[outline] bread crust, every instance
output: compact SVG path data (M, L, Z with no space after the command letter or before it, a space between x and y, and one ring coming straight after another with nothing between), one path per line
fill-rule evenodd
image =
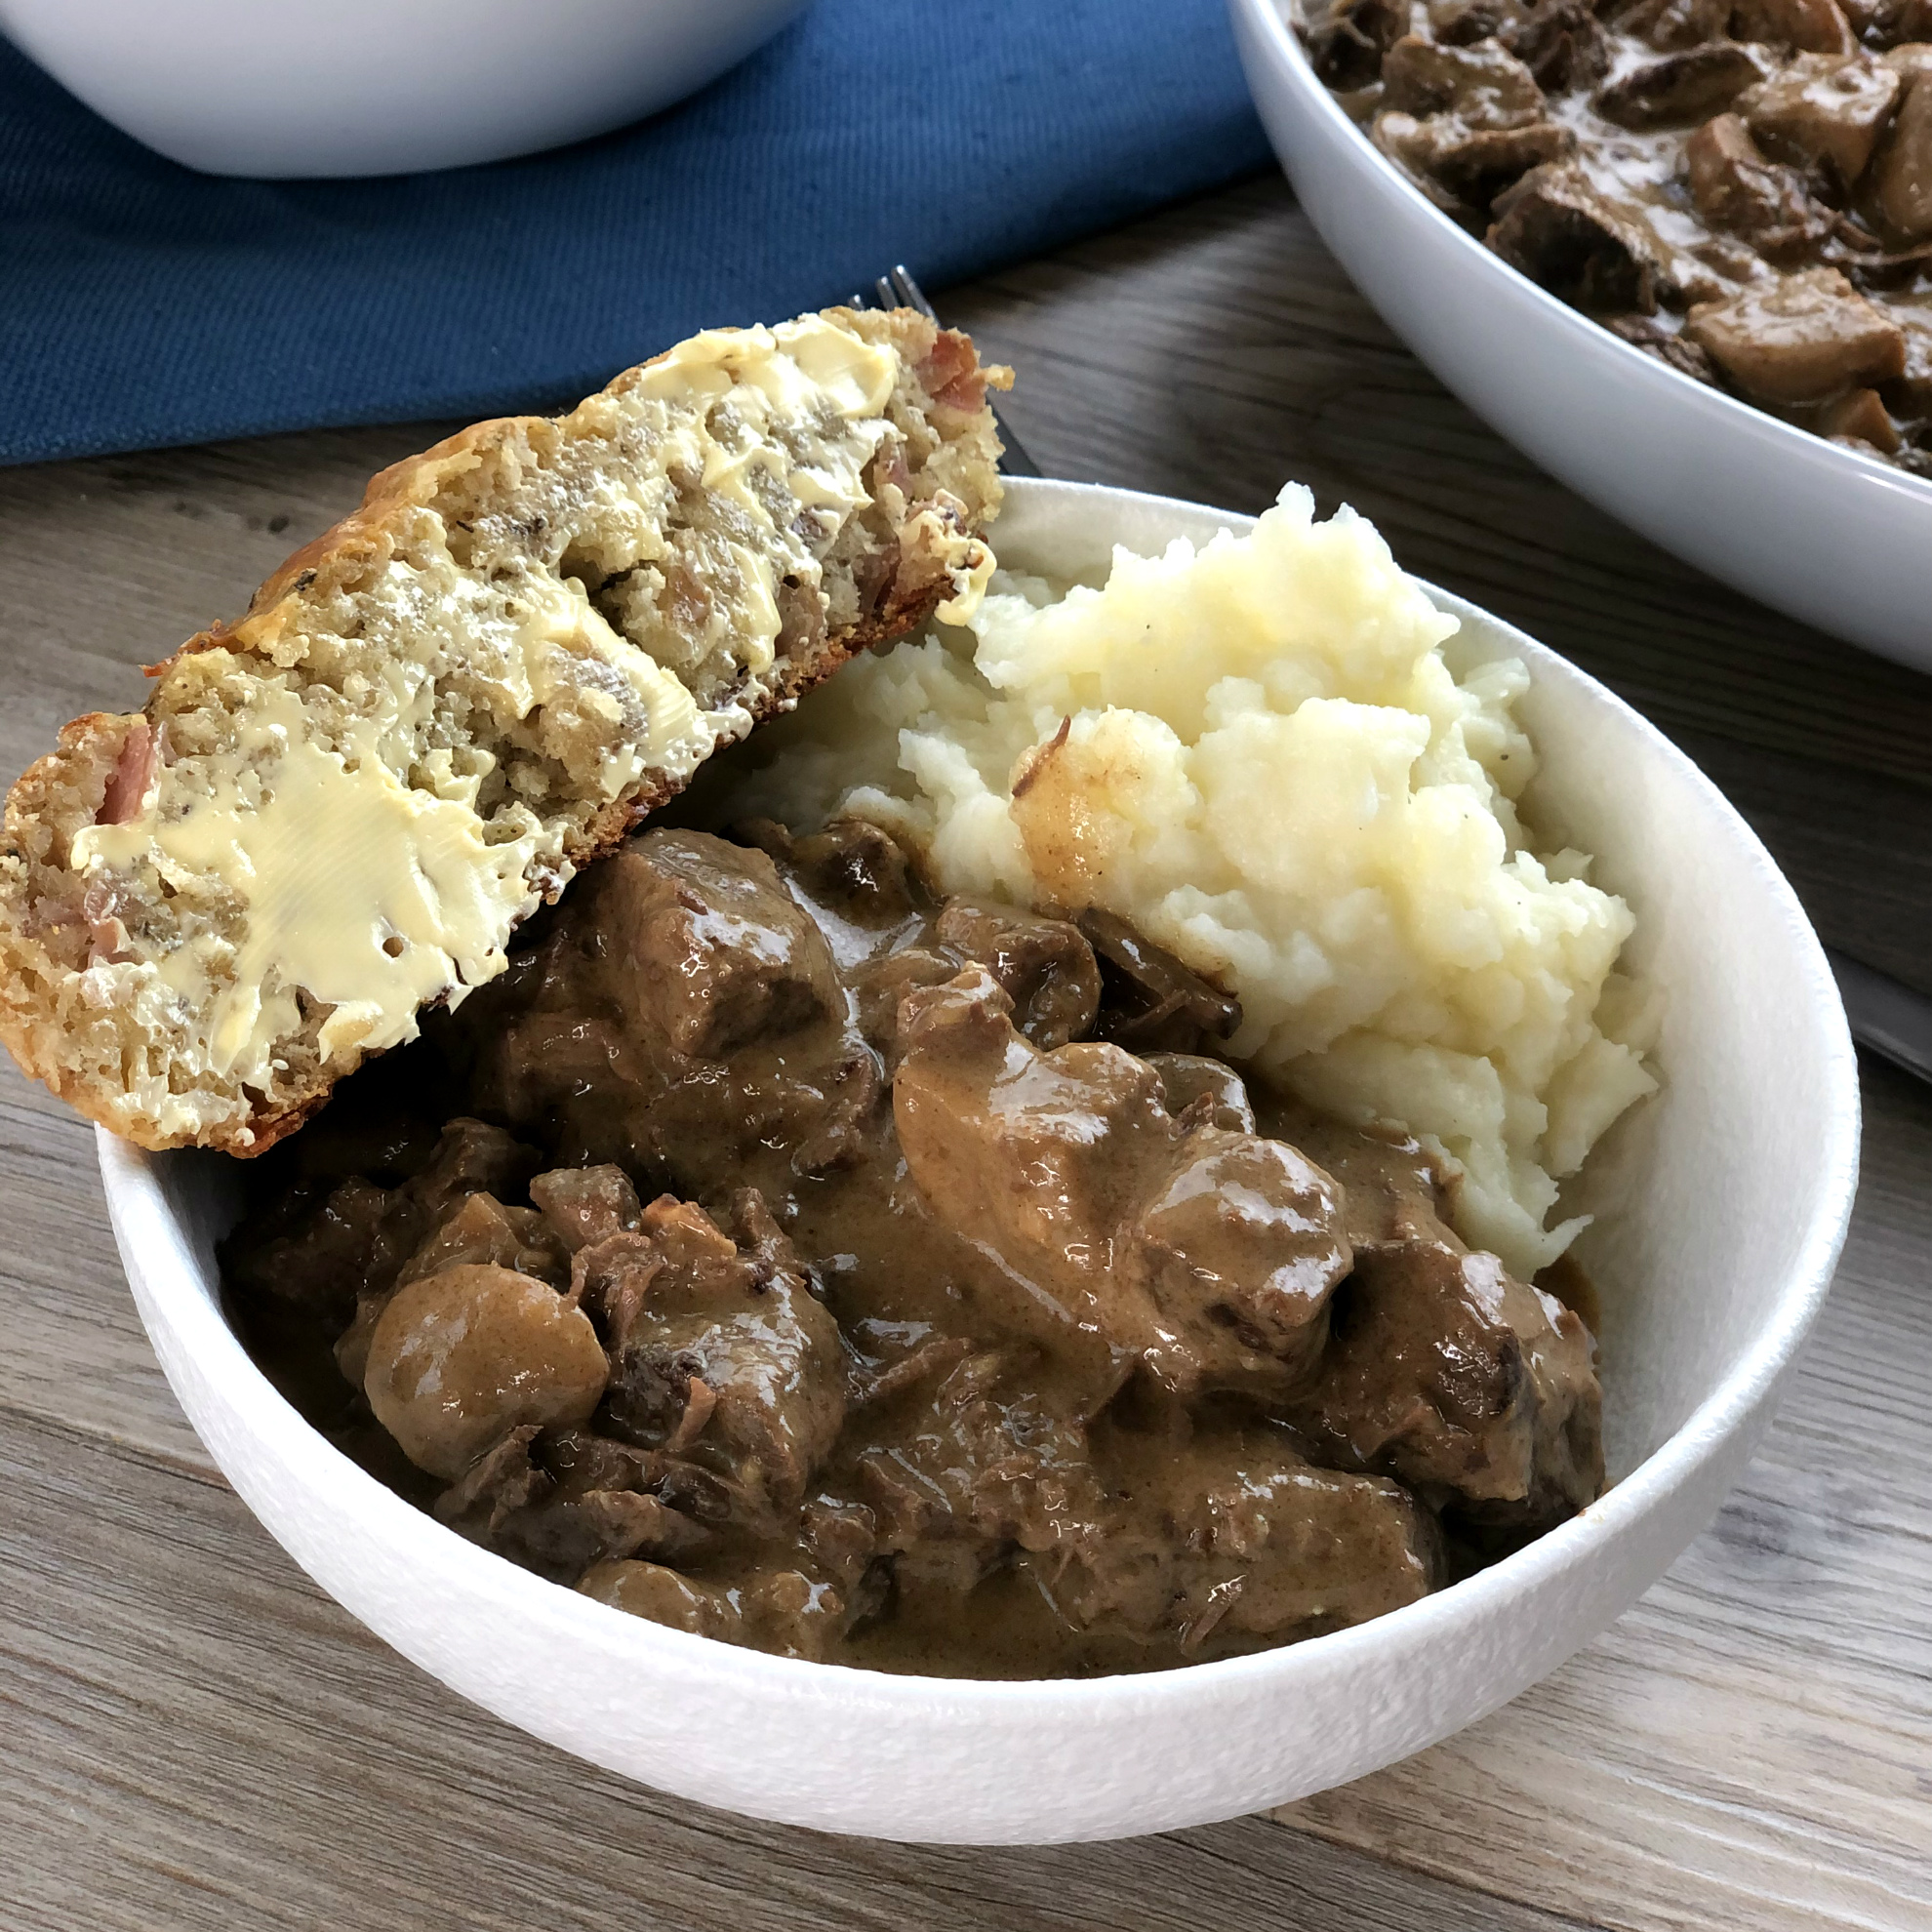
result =
M84 1115L152 1149L192 1143L247 1158L266 1150L321 1108L344 1067L308 1092L279 1106L259 1097L246 1115L213 1122L187 1137L128 1111L126 1089L118 1094L63 1053L43 972L30 971L16 929L31 930L35 907L20 904L32 868L67 865L62 827L97 821L135 724L145 717L156 730L161 681L188 657L221 650L252 659L266 658L311 586L393 556L402 520L494 460L555 432L558 418L499 418L478 423L373 476L356 510L291 554L257 589L242 619L211 624L146 672L158 685L142 713L89 713L63 726L55 748L26 771L8 793L0 857L0 900L14 916L0 939L0 1039L24 1069ZM907 585L895 579L861 620L829 631L808 649L781 657L766 687L735 700L755 723L793 706L801 696L863 649L892 641L928 620L951 591L947 582L929 578ZM595 810L585 824L563 834L562 857L574 872L615 850L640 822L690 782L659 773ZM892 317L864 317L868 337L885 330L899 354L932 340L931 324L903 313ZM987 503L968 505L965 527L972 534L997 510L997 483ZM969 342L946 331L947 353L975 362ZM996 387L1010 384L1009 371L975 371ZM989 428L972 426L986 443L988 467L998 449ZM551 901L563 888L557 884L543 892ZM634 380L628 371L611 388Z

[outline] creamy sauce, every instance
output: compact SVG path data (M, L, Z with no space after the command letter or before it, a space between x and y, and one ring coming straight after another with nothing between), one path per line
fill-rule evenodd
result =
M224 1258L245 1323L314 1416L386 1478L481 1542L621 1609L733 1641L893 1670L1032 1678L1164 1668L1293 1640L1375 1617L1572 1512L1596 1494L1602 1470L1589 1339L1574 1315L1450 1233L1442 1170L1413 1139L1365 1135L1256 1093L1205 1048L1239 1026L1237 1006L1108 915L1081 928L987 900L929 901L884 835L857 826L798 842L766 824L752 851L697 833L652 832L598 869L505 974L403 1059L305 1167L300 1138L257 1169L265 1198ZM496 1354L463 1361L475 1400L424 1404L413 1363L450 1353L448 1311L483 1293L505 1312ZM609 1356L609 1383L560 1352L534 1272L588 1314ZM514 1129L456 1120L402 1186L389 1174L428 1099ZM400 1431L412 1471L350 1387Z

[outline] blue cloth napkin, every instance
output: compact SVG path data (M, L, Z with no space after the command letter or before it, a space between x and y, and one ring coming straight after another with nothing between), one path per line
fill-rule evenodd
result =
M933 290L1256 170L1268 161L1220 0L821 0L773 42L701 96L649 122L565 150L489 166L363 181L271 182L208 178L161 158L107 125L0 40L0 462L19 463L306 427L557 407L698 328L820 307L902 260Z

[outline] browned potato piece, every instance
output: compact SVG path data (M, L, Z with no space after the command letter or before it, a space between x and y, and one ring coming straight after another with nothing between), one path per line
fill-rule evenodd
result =
M552 1426L583 1423L594 1412L608 1380L608 1362L588 1316L543 1282L501 1267L459 1264L400 1288L378 1320L369 1349L364 1390L377 1417L415 1465L453 1480L506 1431L525 1423Z
M1905 364L1905 340L1899 325L1886 311L1864 298L1834 269L1818 269L1786 277L1768 288L1751 288L1726 301L1701 303L1691 308L1685 329L1735 383L1754 396L1781 403L1822 402L1849 388L1870 387L1902 375Z

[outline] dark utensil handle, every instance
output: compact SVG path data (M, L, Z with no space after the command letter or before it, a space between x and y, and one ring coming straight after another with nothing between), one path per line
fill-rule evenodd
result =
M1828 958L1837 983L1855 1039L1921 1079L1932 1082L1932 999L1848 955L1828 948Z

